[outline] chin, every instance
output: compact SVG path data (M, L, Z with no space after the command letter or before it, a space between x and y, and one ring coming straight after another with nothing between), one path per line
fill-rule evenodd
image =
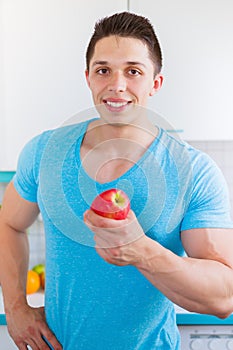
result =
M127 117L123 117L115 116L111 117L107 116L107 117L102 115L101 118L105 123L111 125L115 127L119 127L126 126L130 124L134 124L134 121L132 117L131 118Z
M132 124L137 124L139 120L141 120L144 116L145 118L145 108L142 107L138 105L132 104L128 105L124 110L120 111L110 111L106 108L105 104L104 104L95 105L101 119L107 124L112 125L118 127L120 127Z
M138 120L138 116L135 113L131 111L131 114L129 111L125 112L111 112L111 113L107 111L108 112L102 113L100 115L101 119L106 123L111 125L118 126L118 127L127 125L132 124L136 124L134 123Z

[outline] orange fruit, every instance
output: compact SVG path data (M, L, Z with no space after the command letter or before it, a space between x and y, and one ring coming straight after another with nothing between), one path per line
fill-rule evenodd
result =
M29 270L27 274L27 278L26 291L27 294L30 294L34 293L38 291L40 287L40 278L38 274L34 271L33 270Z

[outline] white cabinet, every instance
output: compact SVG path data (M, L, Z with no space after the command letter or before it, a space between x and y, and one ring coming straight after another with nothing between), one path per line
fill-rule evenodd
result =
M158 112L171 122L176 129L184 129L183 138L190 140L233 140L233 91L232 87L233 75L233 42L232 38L233 28L233 2L228 0L178 0L174 1L168 0L130 0L130 11L143 15L149 18L154 26L160 40L164 56L164 66L163 73L165 77L162 89L151 101L150 107Z
M19 1L11 0L1 0L0 5L0 96L0 137L1 141L0 152L0 170L15 170L18 155L23 145L33 136L46 129L57 127L70 117L80 111L92 107L92 99L85 80L85 52L88 41L92 33L96 20L112 13L127 10L127 0L98 0L79 1L51 0L42 0L38 1L24 0Z
M0 326L0 345L2 350L16 350L18 349L14 342L13 341L10 337L8 333L7 328L6 326Z

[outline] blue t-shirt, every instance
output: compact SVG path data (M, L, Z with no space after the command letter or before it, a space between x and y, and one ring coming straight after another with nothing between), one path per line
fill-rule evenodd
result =
M92 233L83 222L83 214L89 207L96 194L113 187L120 188L127 193L131 201L131 208L135 213L144 231L148 236L181 257L184 251L180 237L180 231L194 228L213 227L229 228L233 227L229 214L229 201L227 188L221 172L209 157L184 142L175 139L160 128L159 134L137 163L121 176L113 181L102 184L95 181L84 170L80 157L80 149L89 121L78 124L67 126L41 134L30 141L21 153L14 182L15 188L24 199L38 203L44 222L46 242L46 277L45 306L47 322L65 350L150 350L179 349L180 343L173 304L157 289L133 266L120 267L106 263L96 252Z

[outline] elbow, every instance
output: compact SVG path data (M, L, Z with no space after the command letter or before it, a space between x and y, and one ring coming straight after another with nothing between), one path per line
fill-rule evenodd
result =
M231 314L231 312L227 312L229 313L219 313L213 316L219 317L217 318L221 319L225 319L228 318Z
M233 312L233 299L225 302L223 301L218 303L218 305L213 309L214 310L210 313L217 317L221 319L225 319L230 316Z
M203 302L196 307L190 308L188 311L215 316L216 317L220 319L225 319L229 317L233 312L233 295L232 297L226 298L218 298L213 300L208 303L203 303Z
M224 319L228 318L231 314L231 312L216 312L212 314L220 319Z
M222 319L223 320L230 316L232 313L232 309L231 311L221 312L216 313L214 316L215 316Z

